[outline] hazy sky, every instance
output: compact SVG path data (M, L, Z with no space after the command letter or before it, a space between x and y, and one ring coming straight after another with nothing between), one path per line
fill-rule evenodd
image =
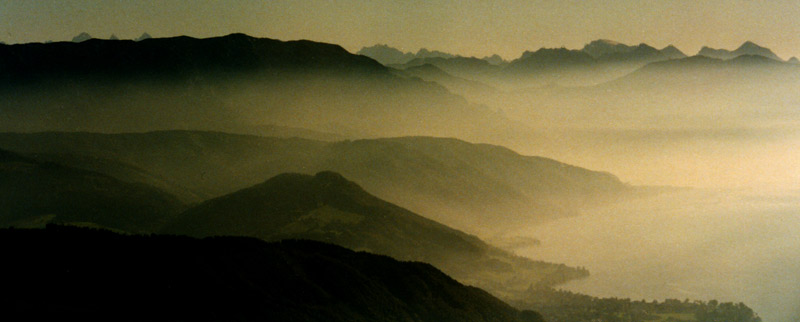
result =
M25 0L0 0L0 42L15 43L68 40L84 30L97 38L108 38L112 33L121 38L134 38L146 31L157 38L185 34L196 37L218 36L235 32L284 40L307 39L340 44L351 52L376 43L384 43L409 51L415 51L422 47L471 56L484 56L495 52L506 58L518 58L523 51L547 47L579 48L593 39L604 38L631 44L644 42L659 48L672 43L689 54L695 54L701 46L733 49L746 40L771 48L784 59L800 54L800 3L796 0L711 0L697 1L643 0L639 1L617 0L508 0L504 1L384 0L213 1L209 0L179 1L159 0L81 0L77 1Z

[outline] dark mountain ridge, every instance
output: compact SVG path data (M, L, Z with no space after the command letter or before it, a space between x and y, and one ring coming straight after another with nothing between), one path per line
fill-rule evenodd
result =
M188 37L156 38L139 41L95 39L79 43L0 45L0 105L6 117L0 119L0 131L53 131L122 132L185 129L222 131L240 133L260 133L264 126L273 125L361 137L374 137L418 134L498 139L520 130L520 126L487 108L470 102L437 84L399 76L369 57L350 54L339 46L308 41L284 41L234 34L222 37L197 39Z
M339 46L302 40L285 42L264 38L255 38L242 34L232 34L227 36L203 39L197 39L185 36L169 38L146 39L141 41L92 39L79 43L25 44L0 47L0 74L8 84L23 81L44 80L55 76L68 77L106 76L116 78L154 76L177 76L190 77L209 72L256 72L260 70L302 69L315 71L331 69L340 72L350 72L385 73L385 69L376 62L365 57L352 55Z
M42 162L0 149L0 227L15 227L40 226L48 222L78 224L90 224L132 232L152 231L167 223L171 218L186 208L176 197L143 183L129 183L95 172L63 166L55 163Z
M311 241L288 241L269 243L249 238L227 237L200 239L170 236L124 236L105 231L49 226L43 230L0 230L0 240L5 245L15 245L4 252L5 259L14 265L4 265L0 270L5 276L15 276L5 285L1 308L13 315L39 319L63 318L133 320L204 320L347 321L542 321L541 316L531 311L520 312L479 289L462 285L428 264L398 261L387 257L352 251L337 246Z

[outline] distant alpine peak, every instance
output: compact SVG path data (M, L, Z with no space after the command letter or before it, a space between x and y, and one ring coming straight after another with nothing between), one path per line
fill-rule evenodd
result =
M90 35L86 32L83 32L78 35L72 38L72 42L78 43L92 39L92 36Z
M726 60L738 57L744 55L752 55L761 56L775 60L782 61L776 54L769 49L758 45L751 41L746 41L735 50L732 51L724 49L716 49L704 46L697 55L703 55L708 57Z
M153 37L146 32L144 32L141 36L135 39L136 42L140 41L152 38Z
M605 39L599 39L591 42L585 45L581 50L586 53L595 58L608 55L613 54L627 53L633 51L636 47L627 45L616 41Z
M661 49L660 52L664 54L668 59L679 59L687 57L687 55L686 55L676 47L671 44Z
M619 45L625 45L619 42L607 39L598 39L591 42L590 43L590 44L594 43L601 44L605 44L614 46Z
M799 59L796 57L791 57L787 62L794 64L800 64L800 59Z
M748 40L749 41L746 41L736 50L741 49L753 48L756 49L765 49L765 48L758 45L753 42Z

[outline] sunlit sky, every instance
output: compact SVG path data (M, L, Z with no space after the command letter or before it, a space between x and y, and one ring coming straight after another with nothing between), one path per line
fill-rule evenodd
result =
M704 45L716 48L734 49L748 39L770 48L784 59L800 55L800 4L797 0L706 0L702 1L664 0L575 0L438 1L426 0L347 0L245 1L98 0L56 1L0 0L0 42L17 43L69 40L81 32L87 32L97 38L108 38L112 33L121 38L136 38L145 31L155 37L186 35L197 37L219 36L235 32L283 40L306 39L339 44L352 52L378 42L409 51L425 48L478 57L496 53L506 58L518 58L523 51L547 47L580 48L591 40L603 38L630 44L647 43L658 48L673 44L692 56Z

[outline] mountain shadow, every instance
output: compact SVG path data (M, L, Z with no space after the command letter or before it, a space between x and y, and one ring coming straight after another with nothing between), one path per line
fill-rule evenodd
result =
M0 243L13 246L4 252L4 260L14 265L4 265L0 270L4 276L14 276L4 285L3 308L7 314L35 319L63 318L133 320L342 321L543 321L540 315L531 311L520 312L482 290L462 285L428 264L413 262L400 262L388 257L353 251L329 244L298 240L267 243L256 239L236 237L220 237L201 239L171 236L124 236L105 231L54 226L42 230L0 229Z

